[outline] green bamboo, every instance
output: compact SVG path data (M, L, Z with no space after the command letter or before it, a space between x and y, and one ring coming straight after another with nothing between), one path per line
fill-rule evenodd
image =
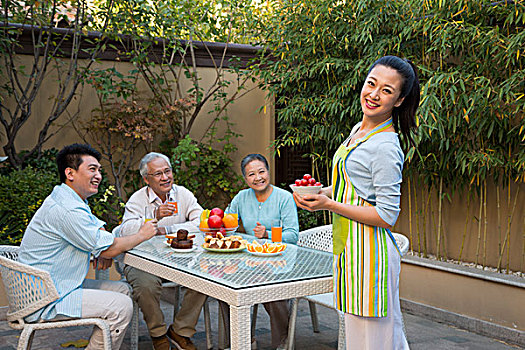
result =
M521 254L520 273L521 277L523 277L525 268L525 215L523 215L523 224L521 224L521 229L522 231L521 236L523 243L523 247L521 250Z
M498 271L501 271L501 264L505 249L508 241L510 241L510 229L517 203L517 199L520 191L520 187L519 185L515 194L514 200L512 208L507 217L507 228L506 232L505 237L501 251L500 250L499 255L497 267ZM507 272L508 274L509 264L509 258L507 258ZM507 251L507 257L509 257L509 253ZM510 195L510 190L509 192L509 197Z
M423 235L423 239L424 243L423 248L423 257L428 257L427 250L427 236L426 225L428 210L430 203L431 192L429 188L428 190L427 198L427 202L424 208L423 221L422 219L423 225L423 231L422 229Z
M498 252L501 251L502 240L501 231L501 212L500 197L500 193L499 186L496 186L496 196L497 216L497 221L498 241ZM509 185L510 187L510 182Z
M485 180L483 189L484 191L484 227L483 248L483 264L482 262L483 267L486 267L486 263L487 243L487 227L488 223L487 216L487 180Z
M420 253L421 251L421 239L420 235L419 218L419 213L417 197L417 177L416 180L414 184L415 188L414 195L415 211L416 215L416 228L418 247L417 251Z
M443 177L440 177L439 184L438 210L437 235L436 254L438 261L441 257L441 253L440 249L441 249L440 245L441 241L441 227L442 209L442 205L443 181Z
M476 258L475 262L477 266L478 265L479 259L479 254L481 239L481 230L482 226L481 222L482 218L483 200L483 192L484 191L480 190L479 195L479 207L478 226L478 233L476 249Z
M458 261L459 260L461 263L462 259L462 254L466 237L467 232L468 224L470 218L469 213L470 215L470 201L471 197L470 192L470 187L469 185L469 190L467 193L467 211L465 219L464 231L463 232L462 241L460 249Z
M413 242L412 227L412 210L411 191L411 180L409 176L407 183L408 185L408 197L409 215L408 213L409 219L409 239L411 243ZM411 250L412 252L412 246L414 244L410 244Z

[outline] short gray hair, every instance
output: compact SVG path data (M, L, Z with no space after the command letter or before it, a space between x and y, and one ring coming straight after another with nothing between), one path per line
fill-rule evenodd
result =
M168 165L171 169L171 163L169 158L165 155L160 153L155 152L151 152L147 154L141 159L139 166L139 170L140 174L142 177L146 177L148 169L147 168L148 163L154 160L154 159L161 158L165 160L168 164Z

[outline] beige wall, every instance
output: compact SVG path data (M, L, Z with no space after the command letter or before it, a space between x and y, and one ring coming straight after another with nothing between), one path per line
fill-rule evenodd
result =
M498 251L499 243L503 243L507 227L507 219L510 215L513 206L515 194L519 193L510 230L510 259L509 266L512 271L524 270L523 262L525 231L524 225L525 213L525 184L512 184L510 188L511 201L510 210L507 201L508 188L500 189L500 220L501 224L498 228L498 218L496 186L489 184L487 190L487 218L486 241L485 237L485 218L482 219L482 230L480 236L481 240L478 259L482 263L484 250L486 247L486 266L497 266L499 256ZM470 208L467 214L467 195L459 193L451 195L451 203L447 199L443 200L442 206L444 241L441 251L445 248L448 258L458 259L462 243L466 219L468 224L464 244L462 257L463 261L475 262L478 243L479 196L475 196L471 201ZM412 210L409 210L407 183L403 183L402 192L402 210L394 231L402 233L411 239L411 249L418 250L419 245L423 246L423 224L420 215L419 228L419 241L417 228L414 189L412 186ZM437 240L438 204L437 195L433 193L430 200L432 207L427 210L426 230L427 244L427 251L432 254L436 253ZM427 192L423 189L419 188L417 192L418 210L422 210L421 200L427 200ZM507 250L505 250L502 265L504 268L507 263ZM412 222L410 227L410 212ZM431 219L431 212L435 215Z
M408 300L446 310L459 314L497 324L514 329L525 331L525 292L523 288L517 287L438 270L431 269L403 262L400 280L400 297Z
M234 123L233 130L243 136L236 142L238 150L233 156L235 171L240 172L239 167L240 161L247 153L262 153L270 159L269 145L274 136L274 126L273 99L268 99L265 92L257 88L255 83L248 82L246 87L251 91L236 101L228 107L228 113L230 120ZM58 133L45 144L45 148L55 147L59 148L70 143L82 141L72 124L66 121L77 113L80 119L90 118L92 110L98 106L97 96L92 88L88 85L79 89L77 95L68 108L67 113L60 118L51 130ZM33 115L21 129L16 144L18 152L34 145L38 137L38 132L43 124L51 109L52 101L57 89L56 76L51 72L33 106ZM213 108L213 101L209 102L198 118L190 134L193 139L200 139L209 125L213 117L207 112ZM93 68L102 69L115 66L121 73L125 74L133 68L131 64L123 62L102 61ZM198 71L201 78L200 85L205 88L209 87L215 78L215 70L211 68L199 68ZM31 56L19 55L20 65L31 66ZM148 91L144 83L139 83L139 91ZM5 145L5 135L1 133L1 146ZM190 88L187 81L183 84L183 90ZM229 90L230 94L234 89L234 83ZM145 150L138 155L138 160L143 155ZM234 76L226 74L226 78L234 78ZM259 113L258 108L266 106ZM4 155L3 149L0 149L0 155Z

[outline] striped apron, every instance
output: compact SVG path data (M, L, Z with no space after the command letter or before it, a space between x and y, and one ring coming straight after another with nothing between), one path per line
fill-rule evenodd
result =
M388 269L387 237L391 238L398 251L399 250L391 233L388 229L363 224L332 212L333 216L334 288L334 303L339 311L360 316L373 317L385 317L387 313L387 291ZM332 185L332 198L338 202L360 206L373 206L358 196L346 170L345 164L352 151L372 136L392 126L392 119L389 119L372 130L362 138L357 140L351 146L346 146L347 140L340 146L333 158Z

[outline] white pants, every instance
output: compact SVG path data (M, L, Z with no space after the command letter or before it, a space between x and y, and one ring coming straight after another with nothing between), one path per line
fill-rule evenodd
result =
M363 317L345 313L346 349L373 350L405 350L409 348L403 328L403 322L400 305L399 296L399 277L401 265L400 256L392 241L388 236L387 240L388 258L388 279L387 290L388 296L387 317Z
M82 286L83 290L82 301L82 318L102 318L108 323L111 334L112 349L118 350L121 345L128 326L131 320L133 312L133 305L130 297L131 293L129 285L123 282L118 281L86 279ZM88 345L86 349L91 350L103 349L103 339L102 332L99 328L95 326Z

